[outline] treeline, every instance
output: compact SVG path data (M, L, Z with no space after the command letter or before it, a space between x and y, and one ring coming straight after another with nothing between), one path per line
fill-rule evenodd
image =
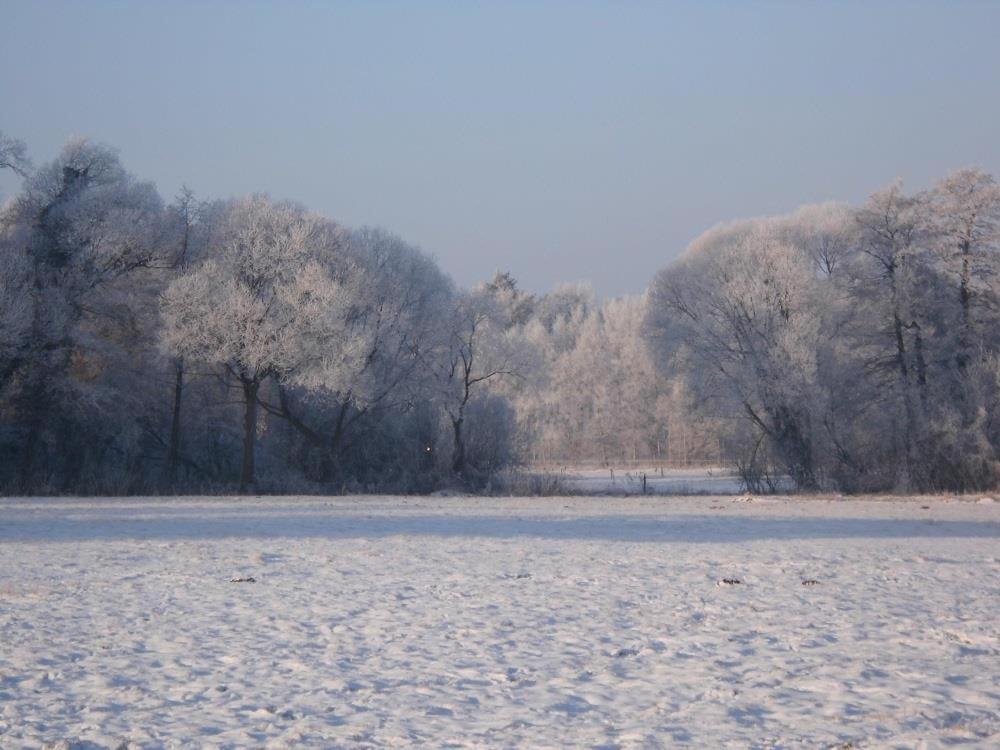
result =
M514 375L520 353L511 348L497 304L483 291L459 291L430 258L397 237L377 229L350 230L296 206L258 195L227 201L199 201L187 190L166 205L153 186L126 173L113 150L84 141L71 142L53 163L32 170L19 142L4 138L1 163L24 175L23 189L0 212L0 485L9 493L127 493L238 488L242 491L430 490L447 482L481 486L514 460L514 414L505 400L490 393L494 381Z
M799 487L845 490L970 489L995 485L1000 428L995 423L1000 374L996 250L1000 197L992 178L972 170L957 173L926 194L907 196L895 185L858 210L832 205L803 208L796 215L724 225L703 235L641 295L600 302L586 285L567 285L541 296L528 294L505 272L471 290L458 289L429 256L383 229L350 229L292 204L257 195L231 200L203 200L185 189L169 203L122 167L114 150L85 141L72 141L53 162L34 169L22 143L0 134L0 166L23 176L21 192L0 209L0 491L24 493L276 492L429 491L445 487L490 488L516 464L721 464L737 466L749 488L759 492L791 480Z
M845 491L968 491L997 486L1000 431L1000 191L993 178L973 168L954 173L923 194L906 194L899 183L875 194L859 209L835 205L808 206L789 216L733 223L708 231L652 282L646 330L661 368L690 384L704 412L729 419L728 439L744 479L753 490L773 487L780 475L788 475L800 489L835 488Z

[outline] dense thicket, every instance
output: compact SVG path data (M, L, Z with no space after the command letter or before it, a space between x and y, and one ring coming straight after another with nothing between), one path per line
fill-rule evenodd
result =
M0 166L24 177L21 191L0 210L0 489L7 492L340 491L426 491L446 486L487 487L498 473L516 464L722 464L736 466L754 491L793 482L798 488L964 490L995 486L998 472L1000 384L1000 192L991 177L973 169L957 172L924 194L908 195L895 184L856 209L838 205L808 206L791 215L733 223L711 229L657 276L647 294L601 302L586 285L567 285L541 296L528 294L505 272L471 290L458 289L427 255L383 229L349 229L296 205L259 195L204 202L185 189L170 204L123 168L113 150L85 141L70 142L54 162L33 169L23 144L0 133Z

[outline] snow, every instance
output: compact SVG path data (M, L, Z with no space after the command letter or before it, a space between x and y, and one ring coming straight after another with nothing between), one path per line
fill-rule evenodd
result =
M738 493L742 486L739 478L730 471L723 468L678 468L662 469L651 466L647 468L591 469L581 469L577 468L557 470L550 473L560 479L562 486L571 492L585 495L596 494L629 495L643 494L642 477L646 476L646 493L655 495L676 494L680 495Z
M714 747L997 747L1000 740L1000 505L945 498L861 501L740 497L678 498L218 498L71 500L0 499L0 747L141 747Z

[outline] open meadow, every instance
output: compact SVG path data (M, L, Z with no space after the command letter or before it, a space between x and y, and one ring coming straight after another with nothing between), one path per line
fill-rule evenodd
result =
M490 498L465 497L8 499L0 503L0 747L154 747L716 747L996 747L1000 742L1000 505L985 498L866 499L712 497Z

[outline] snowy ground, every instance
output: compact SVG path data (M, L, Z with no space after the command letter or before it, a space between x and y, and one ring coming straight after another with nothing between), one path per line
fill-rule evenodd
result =
M412 498L113 500L0 500L0 748L62 743L62 747L207 747L674 747L1000 747L1000 503L934 500L876 502L729 498L574 498L530 499Z
M646 494L676 495L739 493L742 486L738 477L732 471L722 468L679 468L661 469L653 466L645 468L585 469L576 468L554 469L548 472L551 476L558 477L562 486L571 492L587 495L598 494L635 495L643 493L642 477L646 477Z

